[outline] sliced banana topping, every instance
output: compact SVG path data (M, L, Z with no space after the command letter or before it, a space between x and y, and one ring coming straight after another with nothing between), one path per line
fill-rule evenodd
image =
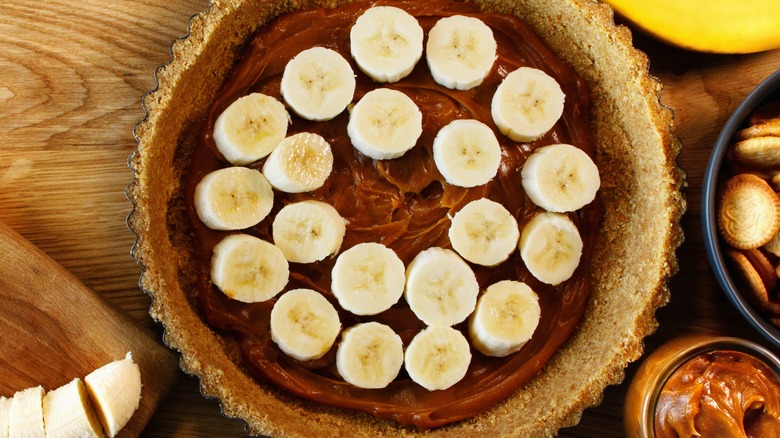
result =
M274 245L256 237L245 234L234 234L226 237L214 247L211 265L211 280L226 296L239 301L248 303L265 301L277 295L287 284L289 277L289 270L288 263L280 249Z
M400 91L383 88L370 91L363 96L352 109L347 127L347 132L354 147L363 154L375 160L382 160L400 157L414 146L422 133L422 113L412 99Z
M580 149L568 144L554 144L536 149L528 158L522 169L522 185L531 201L548 211L555 212L569 212L577 210L592 202L600 186L600 178L598 168L588 155Z
M426 48L426 58L429 69L434 80L441 85L451 89L466 90L473 88L481 84L492 68L496 57L497 45L491 29L480 20L474 17L456 15L439 19L429 32Z
M214 125L213 138L218 149L225 159L236 165L244 165L252 163L268 155L286 135L290 117L283 104L273 97L258 93L253 93L239 98L224 110L217 118Z
M207 227L217 230L235 230L244 229L255 225L262 221L270 212L273 205L273 191L268 181L258 170L242 167L230 167L210 172L197 185L194 192L194 207L199 218Z
M403 294L405 282L405 267L403 263L393 250L379 243L366 242L358 244L340 254L337 259L331 274L332 281L331 289L342 308L357 315L374 315L388 309L397 302Z
M430 326L418 333L412 340L406 350L404 359L406 371L413 381L430 391L447 389L458 382L465 376L471 361L470 347L466 338L461 332L450 327L440 326Z
M346 222L339 214L335 208L326 203L313 200L308 200L286 205L278 213L272 225L272 233L275 245L280 249L288 261L298 263L312 263L323 259L338 252L341 246L346 230Z
M12 399L10 411L9 432L9 437L31 437L45 437L45 432L42 402L45 392L42 385L16 392Z
M304 361L318 359L330 350L341 329L338 313L331 303L322 294L310 289L295 289L287 292L279 297L270 314L270 327L272 339L284 353L296 359Z
M337 352L336 359L337 370L345 381L360 388L377 389L385 387L396 378L403 364L404 358L404 352L401 338L389 326L376 322L369 322L356 325L347 329L343 333Z
M291 59L285 67L280 86L281 93L285 101L295 113L306 119L314 121L323 121L332 119L344 111L353 98L356 85L355 75L348 61L336 51L322 47L315 47L301 52Z
M128 352L125 358L111 362L93 371L84 378L85 385L92 401L96 412L106 434L110 437L114 437L128 422L139 406L141 397L142 386L140 370L139 366L133 361L131 353Z
M419 319L428 325L450 326L465 320L475 308L479 287L474 273L469 265L452 250L437 247L433 247L419 253L409 264L406 273L406 288L404 292L404 296L411 309Z
M69 383L47 393L43 399L43 414L47 438L53 438L57 437L64 438L69 437L98 438L104 436L100 420L91 405L85 383L77 377Z
M491 110L493 119L500 132L516 142L530 142L542 136L550 130L560 118L563 112L565 96L556 80L541 70L527 67L521 67L507 75L497 89L492 99Z
M325 182L333 169L333 154L329 143L320 135L306 132L302 132L283 139L269 156L263 166L262 172L274 188L289 193L298 193L311 191L320 188Z
M579 264L583 247L583 243L576 225L566 215L558 213L542 212L533 217L524 227L521 233L519 247L521 257L528 269L535 278L544 283L552 285L560 284L571 277Z
M433 149L434 161L439 171L448 183L454 185L462 187L473 187L485 184L491 180L497 173L501 160L501 148L492 129L480 121L469 119L452 121L438 131L433 143Z
M518 240L520 235L519 228L516 220L504 206L492 200L482 198L469 203L458 211L452 219L449 234L450 241L454 250L463 258L473 263L486 266L495 266L507 260L517 247Z
M474 347L482 353L489 356L503 357L518 351L532 337L540 319L541 311L536 293L526 284L518 281L504 280L489 286L479 298L476 309L469 319L469 334Z
M400 8L388 6L375 6L367 10L357 19L350 32L350 51L360 69L377 82L396 82L410 74L422 56L423 46L423 30L416 18Z

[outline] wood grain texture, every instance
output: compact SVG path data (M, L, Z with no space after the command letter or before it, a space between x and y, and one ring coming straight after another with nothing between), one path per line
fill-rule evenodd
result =
M169 43L186 33L189 16L208 8L208 0L117 0L110 2L99 0L7 0L0 9L0 218L75 275L80 281L160 336L161 330L147 315L149 300L136 286L140 270L128 255L134 238L124 225L131 207L123 192L132 176L125 162L135 146L131 127L142 118L141 96L154 87L154 69L169 59ZM780 51L738 56L693 54L664 46L636 32L636 45L649 54L652 73L666 85L662 100L675 111L675 131L684 144L679 162L688 175L688 211L682 221L687 239L678 252L681 271L671 281L672 302L657 313L661 326L646 342L648 351L679 334L697 330L751 338L765 344L730 305L711 274L704 254L699 221L699 203L704 167L718 132L732 110L758 82L780 67ZM216 402L200 396L196 379L183 376L161 404L143 434L150 437L242 436L243 428L239 421L224 419ZM580 424L560 432L563 437L622 437L622 407L627 385L638 364L630 365L625 383L606 389L602 405L586 411Z
M179 374L175 355L159 343L151 333L127 315L118 311L99 295L82 285L79 280L26 240L0 222L0 333L4 334L0 340L0 395L10 397L20 390L40 385L46 390L53 390L78 377L82 379L94 370L110 362L124 358L128 351L140 368L142 385L140 406L118 436L131 437L139 435Z

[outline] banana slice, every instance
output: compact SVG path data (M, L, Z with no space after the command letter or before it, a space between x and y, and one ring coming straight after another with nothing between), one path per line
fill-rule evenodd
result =
M84 381L98 417L106 434L110 437L114 437L128 422L140 404L142 384L140 370L137 364L133 361L131 353L128 352L125 358L107 364L95 370L85 377Z
M451 89L466 90L473 88L481 84L492 68L496 58L497 44L490 28L478 18L456 15L438 20L429 32L426 48L426 60L433 79L439 84Z
M245 303L260 302L270 299L278 294L287 284L289 277L289 269L288 262L281 250L274 245L256 237L245 234L234 234L226 237L214 247L211 263L211 280L226 296Z
M452 219L449 231L449 238L453 248L461 257L473 263L486 266L494 266L506 261L516 248L520 234L517 221L503 205L488 199L483 198L472 201L458 211Z
M430 391L447 389L462 379L465 375L471 361L471 355L469 343L461 332L450 327L440 326L430 326L418 333L412 340L406 350L404 359L406 370L412 380Z
M376 6L367 10L357 19L350 32L350 41L351 53L361 70L377 82L396 82L410 74L422 56L423 46L423 30L416 19L411 15L403 10L392 6Z
M438 131L433 143L433 149L434 161L439 171L448 183L462 187L473 187L485 184L491 180L497 173L501 160L501 148L492 129L478 120L464 119L452 121Z
M45 392L41 385L16 392L12 399L10 411L9 434L9 438L37 438L44 437L45 433L43 411L43 406L42 402Z
M570 278L579 264L583 246L582 240L576 226L566 215L558 213L542 212L533 217L524 227L521 233L519 247L521 257L528 269L535 278L544 283L552 285L557 285Z
M353 146L363 154L375 160L382 160L400 157L415 145L422 132L422 113L414 102L405 94L396 90L381 88L366 93L351 110L347 131Z
M404 352L401 338L389 326L375 322L369 322L356 325L344 331L336 355L336 363L338 372L346 382L361 388L375 389L384 388L396 378L403 364L404 358Z
M433 247L419 253L407 267L406 275L407 279L404 294L405 298L411 309L419 319L428 325L450 326L464 321L475 308L479 287L475 275L470 266L451 250L437 247Z
M536 293L526 284L518 281L504 280L489 286L480 297L475 311L469 319L469 333L472 343L477 350L488 356L504 357L517 351L532 337L540 319L541 311Z
M353 98L356 85L355 75L351 67L344 57L336 51L322 47L314 47L301 52L288 62L284 70L280 86L281 93L285 101L295 113L306 119L314 121L327 121L342 113Z
M318 134L302 132L283 139L271 153L264 164L262 172L273 187L286 193L298 193L311 191L320 188L325 182L333 168L333 154L329 143Z
M286 135L290 117L283 104L274 98L260 93L253 93L239 98L224 110L217 118L214 125L213 138L218 149L227 161L237 165L244 165L252 163L268 155Z
M43 399L43 411L46 434L46 438L92 437L96 438L104 436L100 421L91 404L86 387L81 379L77 378L69 383L47 393Z
M322 295L312 289L295 289L287 292L279 297L270 314L270 326L272 339L285 354L302 361L312 360L320 358L331 348L341 329L338 313L331 303Z
M555 212L570 212L579 209L593 201L600 186L600 178L598 168L587 154L579 148L566 144L554 144L536 149L528 158L521 171L522 183L523 187L531 201L548 211Z
M393 250L379 243L366 242L358 244L340 254L337 259L331 274L332 280L331 289L342 308L357 315L375 315L388 309L398 301L403 293L405 282L405 267L403 263Z
M270 212L273 205L273 192L271 186L264 176L258 170L242 167L230 167L210 172L197 185L194 192L194 204L198 217L208 227L215 230L237 230L247 228L255 225L262 221Z
M500 132L516 142L530 142L542 136L552 128L561 116L563 111L565 96L556 80L540 70L527 67L521 67L508 74L498 87L492 99L491 110L493 119Z
M288 261L298 263L312 263L323 259L338 252L346 231L346 222L333 207L326 203L312 200L307 200L287 205L280 210L275 219L272 226L272 233L275 245L280 249Z
M0 396L0 437L8 437L9 433L10 415L12 400L11 398Z

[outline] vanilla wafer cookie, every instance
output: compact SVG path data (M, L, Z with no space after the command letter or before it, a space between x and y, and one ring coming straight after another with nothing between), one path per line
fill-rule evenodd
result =
M759 248L744 250L743 253L759 275L768 291L772 291L777 286L778 280L775 272L775 268L767 257Z
M766 251L776 256L780 257L780 231L774 235L762 248ZM780 275L780 270L777 274Z
M733 145L733 155L734 159L744 164L759 167L773 167L780 166L780 136L763 136L749 138L739 141Z
M751 138L770 136L771 137L780 137L780 115L778 117L764 121L763 122L751 125L737 132L735 138L738 140L743 140Z
M768 291L760 275L743 251L735 250L730 250L726 252L728 257L733 263L733 265L742 280L744 280L744 287L739 288L751 302L757 307L765 311L769 302L768 295Z
M738 249L744 249L757 248L767 243L780 229L780 199L765 180L751 174L739 174L729 179L725 184L720 200L718 212L718 228L723 239L731 246Z

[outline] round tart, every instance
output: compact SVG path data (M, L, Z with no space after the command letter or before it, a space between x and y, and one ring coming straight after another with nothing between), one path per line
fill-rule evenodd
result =
M614 25L608 6L583 0L530 0L523 2L477 2L484 10L515 15L531 26L547 46L584 80L592 98L589 112L594 148L593 158L601 173L597 240L591 242L588 272L591 289L581 321L569 339L552 355L545 367L515 392L479 414L427 431L427 435L472 436L478 433L505 436L545 436L576 423L585 408L597 404L606 385L620 383L625 366L642 354L642 339L655 329L654 311L668 300L667 278L678 269L673 253L683 237L678 223L684 209L682 172L674 162L680 146L671 134L671 112L659 103L661 85L649 76L646 56L632 48L629 30ZM143 99L148 116L134 129L139 145L129 162L136 175L127 192L135 207L127 222L138 238L131 254L143 267L140 285L153 299L150 314L165 326L165 344L182 352L181 369L200 378L203 395L220 399L225 415L245 420L248 433L278 436L334 435L346 427L357 436L394 436L419 430L359 412L313 402L254 378L243 364L241 347L235 338L211 328L199 308L199 291L203 277L187 213L186 188L194 152L212 105L254 33L279 16L300 9L337 6L338 2L297 2L293 4L234 0L211 3L209 10L192 18L189 35L173 44L171 62L157 70L158 87Z

